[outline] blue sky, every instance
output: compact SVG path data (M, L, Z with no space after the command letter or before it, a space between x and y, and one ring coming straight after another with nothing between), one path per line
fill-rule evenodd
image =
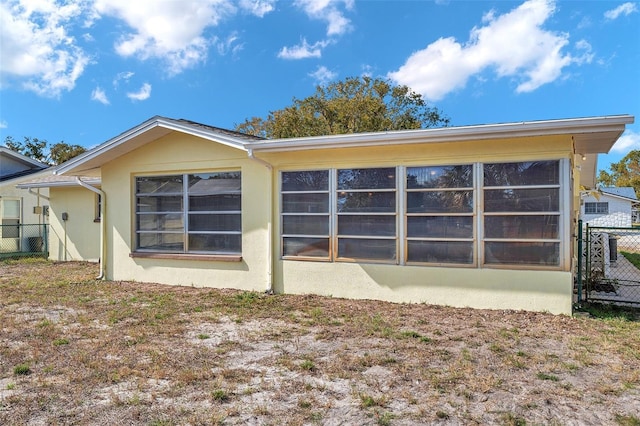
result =
M93 147L156 115L183 118L229 129L249 118L290 105L293 97L303 98L313 93L317 84L362 75L385 78L410 86L451 118L452 126L624 114L637 116L610 154L600 156L599 167L604 168L640 145L640 3L620 1L491 1L213 0L0 0L0 144L8 135L20 140L27 136Z

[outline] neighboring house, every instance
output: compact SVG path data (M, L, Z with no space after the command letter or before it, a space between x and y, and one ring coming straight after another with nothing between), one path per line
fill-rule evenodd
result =
M271 140L264 140L185 120L154 117L58 167L55 173L62 176L101 176L101 270L107 279L140 281L283 293L314 294L497 309L520 309L571 314L576 253L575 231L580 208L580 187L595 187L596 154L607 152L633 120L632 115L614 116ZM50 187L52 215L67 211L69 222L78 213L69 206L59 206L54 187ZM86 188L87 195L99 189Z
M43 176L38 176L16 185L19 190L46 191L48 195L45 199L50 203L51 207L48 212L49 234L48 248L49 252L49 259L59 261L81 260L98 262L100 258L100 199L98 193L85 189L75 177L54 175L50 173ZM96 188L100 188L100 177L82 177L82 184L89 185Z
M596 191L583 191L581 195L581 209L580 216L583 221L591 226L618 227L631 227L633 222L633 214L637 213L636 208L638 201L633 187L601 187Z
M37 195L39 191L30 191L26 189L16 189L17 184L31 179L35 176L52 175L48 165L39 162L0 145L0 226L0 254L27 252L40 247L28 242L35 243L35 239L43 236L44 231L42 225L47 223L47 203ZM42 195L46 197L48 191L45 187L42 191Z

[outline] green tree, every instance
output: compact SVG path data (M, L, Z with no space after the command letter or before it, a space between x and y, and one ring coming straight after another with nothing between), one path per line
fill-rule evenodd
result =
M280 110L270 112L266 118L253 117L236 126L236 130L248 134L269 138L283 138L411 129L448 126L450 120L437 109L429 106L420 94L413 92L408 86L397 86L386 80L368 77L351 77L342 81L334 82L324 86L317 86L314 94L304 99L293 98L292 105Z
M32 158L43 163L51 165L57 165L85 152L85 148L79 145L74 145L68 144L62 141L51 145L45 139L41 139L29 137L25 137L23 142L16 141L13 137L7 136L3 144L8 148L28 157Z
M636 193L636 195L640 197L640 150L632 150L623 158L619 162L610 164L609 172L602 170L599 173L597 182L605 186L633 187Z

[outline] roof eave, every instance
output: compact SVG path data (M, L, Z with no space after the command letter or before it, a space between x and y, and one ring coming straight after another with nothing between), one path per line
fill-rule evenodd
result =
M16 188L20 189L43 188L69 187L81 186L75 181L68 181L66 182L34 182L30 183L28 182L16 185ZM86 178L82 181L91 185L101 185L101 179L86 179Z
M141 124L109 140L95 148L58 166L54 174L61 175L79 173L94 169L130 151L138 146L133 147L115 152L116 149L156 128L162 128L168 131L164 134L159 134L160 137L165 135L172 131L177 131L220 143L227 146L245 151L245 143L234 138L211 131L160 116L156 116ZM140 146L151 141L141 141Z
M453 127L380 132L284 139L278 139L265 142L251 142L247 144L254 152L288 151L319 149L345 148L359 146L369 146L418 143L435 143L503 138L554 135L574 135L615 132L618 137L606 139L615 141L624 132L626 124L633 123L634 117L630 115L611 116L556 120ZM599 146L597 152L592 149L586 150L582 154L601 152L606 152Z

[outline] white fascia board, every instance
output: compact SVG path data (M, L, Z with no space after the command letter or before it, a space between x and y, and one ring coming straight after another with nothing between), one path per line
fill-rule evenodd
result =
M41 162L17 152L5 147L0 146L0 153L5 153L5 155L12 157L20 162L32 165L36 167L42 168L46 168L50 167L49 165Z
M157 121L159 125L166 128L199 137L205 139L217 142L230 147L246 151L245 143L235 138L218 133L217 132L199 128L188 124L184 124L174 120L159 118Z
M639 202L640 200L619 195L613 194L599 190L601 196L606 197L614 198L635 203Z
M236 139L211 131L204 129L197 128L193 126L162 117L157 116L109 140L93 149L58 166L53 174L62 175L78 169L84 164L101 156L106 154L114 149L123 145L141 135L157 127L161 127L173 131L177 131L220 143L238 149L245 150L244 143Z
M80 186L74 179L73 181L55 182L28 182L16 185L16 188L20 189L39 188L67 187L71 187ZM101 186L101 179L88 179L84 178L83 182L93 185L97 186Z
M616 116L594 117L585 118L481 125L380 132L283 139L277 139L264 142L252 142L244 144L257 152L341 148L349 147L421 143L431 143L517 137L608 132L623 132L626 124L633 123L634 117L630 115L620 115Z

